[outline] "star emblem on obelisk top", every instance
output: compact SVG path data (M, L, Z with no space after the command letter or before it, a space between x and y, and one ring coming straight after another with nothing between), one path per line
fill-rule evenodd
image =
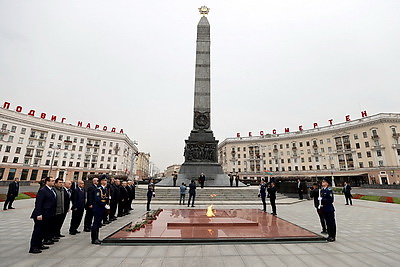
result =
M200 6L202 7L198 8L201 15L205 16L208 15L210 8L209 8L206 6Z

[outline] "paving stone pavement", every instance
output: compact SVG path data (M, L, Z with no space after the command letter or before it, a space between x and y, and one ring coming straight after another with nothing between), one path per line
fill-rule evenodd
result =
M90 244L90 234L84 232L75 236L67 235L70 218L69 214L62 230L66 237L41 254L35 255L28 253L30 237L32 232L33 222L29 219L34 203L33 199L15 201L16 210L0 211L0 266L138 266L149 266L153 267L162 266L172 267L177 266L247 266L251 267L266 266L400 266L400 205L359 200L354 200L354 206L345 206L342 197L338 196L335 204L338 229L337 241L333 243L253 244L178 245L132 246L96 246ZM295 204L278 206L278 216L291 222L315 232L320 232L319 222L312 201L305 201ZM100 235L104 237L130 221L139 218L144 212L144 204L137 204L131 215L122 218L113 223L102 228ZM223 208L257 208L261 207L239 205L219 206ZM161 208L176 208L180 205L168 205ZM199 205L195 208L206 208L206 206ZM157 209L157 204L152 206Z

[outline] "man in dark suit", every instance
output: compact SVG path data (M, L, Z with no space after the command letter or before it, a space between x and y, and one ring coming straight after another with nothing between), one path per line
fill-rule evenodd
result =
M7 206L8 204L8 209L14 209L12 206L13 203L15 199L18 195L19 191L19 178L15 178L15 180L9 184L8 193L7 191L7 196L6 200L4 204L3 210L7 210Z
M300 179L298 179L297 182L297 190L299 197L300 200L303 200L303 185Z
M130 180L129 182L128 180L128 186L130 189L129 195L129 199L128 210L133 210L132 206L132 202L135 198L135 186L134 181Z
M55 182L54 178L47 177L45 180L46 184L37 194L35 202L35 207L30 217L34 220L34 227L31 239L29 253L41 253L41 250L50 248L42 244L55 244L49 240L51 225L48 223L51 222L51 218L55 215L56 205L56 193L52 190ZM42 243L43 239L47 242Z
M344 193L346 201L346 204L344 205L349 205L349 201L351 206L352 204L352 198L351 191L352 189L350 185L346 182L344 182L344 186L342 192Z
M204 189L204 185L206 177L205 177L204 173L201 173L200 177L199 175L199 181L202 189L203 187Z
M266 184L264 179L261 180L261 181L258 197L261 197L262 202L263 206L263 211L266 212L266 196L267 196L266 192L267 188L267 184Z
M118 179L111 178L110 191L111 198L110 201L110 208L109 221L115 221L116 219L116 213L120 197L120 180Z
M94 183L92 185L88 187L86 195L86 200L85 207L86 211L84 221L84 231L86 232L90 232L91 230L92 223L93 219L93 206L95 198L95 194L98 187L98 178L93 178L92 182Z
M120 198L118 206L118 217L121 217L127 214L127 208L128 196L128 192L126 188L127 187L127 183L128 182L124 181L122 182L122 186L120 186Z
M72 195L72 215L69 232L70 235L74 235L79 233L81 232L77 230L81 222L83 216L85 205L85 197L84 184L83 180L78 182L78 187L77 187Z
M276 216L277 215L276 208L276 195L277 191L275 182L271 182L269 187L267 188L268 196L269 197L272 210L272 215Z
M189 194L188 205L187 205L189 208L190 204L191 199L192 201L192 205L190 206L195 207L194 205L196 193L196 185L194 180L191 180L191 183L189 185Z

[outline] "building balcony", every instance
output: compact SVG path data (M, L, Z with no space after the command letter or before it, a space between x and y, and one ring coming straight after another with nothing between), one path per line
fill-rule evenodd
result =
M371 150L382 150L386 148L382 145L375 145L377 146L373 146L372 145Z
M379 135L375 134L377 135L373 135L372 134L371 139L375 139L373 140L378 139L379 139Z
M392 147L394 149L400 149L400 144L392 144L391 148Z
M33 154L25 154L25 157L33 157Z
M5 134L5 135L10 133L10 130L4 129L0 129L0 134Z
M64 143L71 144L72 144L72 141L70 140L64 140Z
M100 147L100 145L98 144L94 144L94 147Z
M31 147L33 148L36 147L32 144L28 144L27 147Z
M43 156L44 155L37 154L36 153L35 158L42 158Z
M87 142L86 146L92 147L93 145L94 144L88 143Z
M400 137L400 133L394 133L393 132L392 137L397 139L398 138Z

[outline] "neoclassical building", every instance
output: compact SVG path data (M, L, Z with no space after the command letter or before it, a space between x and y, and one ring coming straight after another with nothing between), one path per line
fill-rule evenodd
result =
M368 183L388 184L400 183L400 114L394 113L382 113L364 117L359 119L308 130L279 134L272 134L259 136L228 138L219 144L219 161L226 173L237 173L244 180L255 180L269 176L284 179L289 179L333 176L336 182L340 184L345 180L350 180L353 184Z
M126 175L133 180L135 171L135 155L139 150L126 134L122 133L106 131L101 129L92 129L40 118L3 108L0 109L0 180L11 180L18 176L22 180L37 181L47 176L60 177L66 180L76 179L85 180L89 174L103 174Z

